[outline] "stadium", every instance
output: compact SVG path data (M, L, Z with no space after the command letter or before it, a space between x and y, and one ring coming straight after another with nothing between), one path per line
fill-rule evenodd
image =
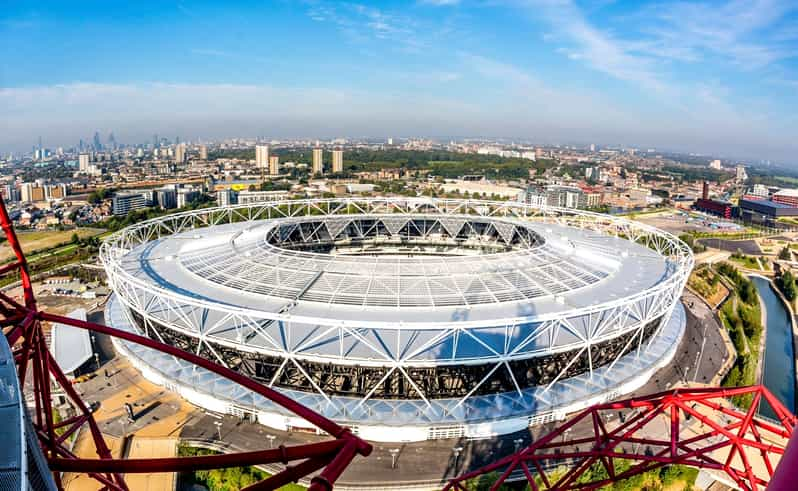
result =
M690 248L670 234L620 217L514 202L412 198L342 198L281 201L196 210L169 215L133 225L110 236L101 247L101 257L114 293L105 308L106 323L196 353L276 389L369 440L397 442L456 437L478 437L508 433L535 424L564 418L568 413L633 392L673 358L685 329L685 314L679 298L693 264ZM239 415L281 430L312 431L303 420L232 382L180 359L117 339L115 346L150 380L211 411Z

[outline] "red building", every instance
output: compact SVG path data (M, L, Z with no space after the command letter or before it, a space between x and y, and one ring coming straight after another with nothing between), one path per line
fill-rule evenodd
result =
M792 189L784 189L775 193L772 197L772 201L783 204L793 207L798 207L798 190Z
M706 199L698 199L692 207L696 210L715 215L728 219L730 219L732 215L732 204L728 202Z

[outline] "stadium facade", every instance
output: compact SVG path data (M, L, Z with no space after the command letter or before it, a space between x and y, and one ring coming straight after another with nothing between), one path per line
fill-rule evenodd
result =
M113 327L134 331L212 359L277 389L318 412L374 441L413 441L449 437L475 437L509 433L533 424L564 418L566 414L626 394L642 386L656 370L670 362L684 333L685 315L679 299L694 261L689 247L668 233L622 218L575 210L508 202L414 198L345 198L283 201L196 210L153 219L118 231L102 244L101 257L115 292L106 307L106 322ZM261 397L193 365L120 340L115 345L149 379L210 410L249 417L281 430L306 430L303 423Z

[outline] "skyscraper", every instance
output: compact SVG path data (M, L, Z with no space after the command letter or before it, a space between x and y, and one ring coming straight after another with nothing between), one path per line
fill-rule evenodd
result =
M312 174L314 175L319 174L323 174L323 149L319 148L314 148L312 155Z
M332 151L332 173L343 173L343 151L340 149L336 149Z
M260 169L264 169L268 167L269 163L269 145L256 145L256 167Z
M207 160L208 156L207 146L205 145L201 145L200 148L200 159L203 160Z
M99 132L95 132L93 139L93 142L95 151L101 151L103 147L100 138Z
M275 155L273 155L269 157L269 173L271 176L275 176L279 174L279 156Z

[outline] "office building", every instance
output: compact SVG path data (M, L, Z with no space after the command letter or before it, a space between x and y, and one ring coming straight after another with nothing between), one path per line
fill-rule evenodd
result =
M317 174L323 174L324 169L323 168L323 149L319 148L314 148L312 154L312 174L316 175Z
M237 197L236 192L231 189L223 189L216 192L216 198L218 206L228 206L237 203Z
M118 193L112 199L112 213L117 216L126 215L131 211L138 209L145 208L147 204L144 194L140 193Z
M186 187L177 189L176 194L176 204L177 208L183 208L187 206L192 202L198 198L199 194L197 190L192 187Z
M574 208L583 209L592 206L599 206L601 199L601 194L593 192L587 193L577 186L550 185L543 188L532 186L527 189L524 200L527 203L539 206L544 205L565 208Z
M721 160L717 159L710 161L709 166L710 168L716 170L720 170L722 169Z
M343 173L343 150L337 149L332 151L332 173Z
M166 188L157 189L155 192L155 198L157 205L164 209L171 209L177 207L177 192L175 188L164 187Z

